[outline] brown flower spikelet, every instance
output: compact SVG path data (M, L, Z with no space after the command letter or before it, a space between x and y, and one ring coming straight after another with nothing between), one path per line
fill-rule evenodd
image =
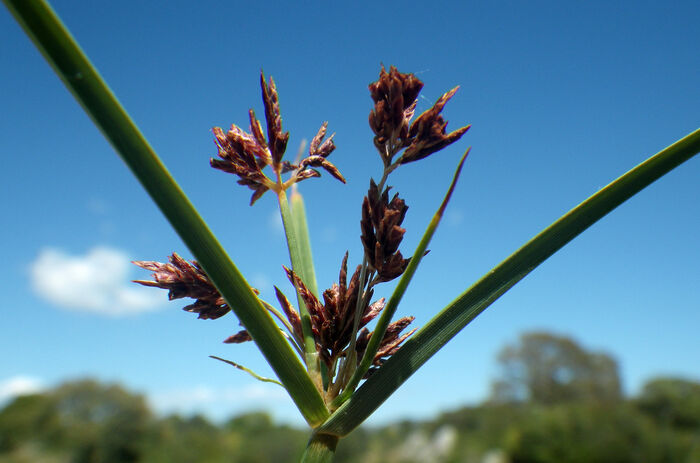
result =
M469 125L460 128L448 134L446 132L447 121L443 119L440 113L449 99L455 94L459 87L455 88L444 94L438 100L433 107L421 114L412 124L409 131L409 138L411 142L400 159L401 165L422 159L430 155L459 140L470 127Z
M398 248L406 230L400 227L408 208L403 200L399 198L397 193L389 202L388 195L389 187L380 195L377 185L371 179L369 191L363 202L362 209L361 229L362 233L361 238L368 261L373 269L377 270L379 282L389 281L401 275L411 259L404 259Z
M414 115L418 96L424 84L412 74L401 73L392 65L388 73L382 64L379 80L369 85L370 94L374 102L374 107L369 116L369 125L375 134L374 142L386 166L391 164L393 156L402 148L407 148L399 160L399 164L406 164L426 157L457 141L468 130L469 126L462 127L448 134L446 132L447 123L440 114L446 103L457 92L458 86L442 95L433 106L422 114L411 124L410 122Z
M377 352L372 363L373 367L369 369L365 377L366 378L376 371L376 367L380 366L387 358L395 354L400 348L402 343L416 331L416 328L402 335L399 334L413 321L414 317L409 317L404 317L392 323L388 326ZM368 328L363 328L357 337L356 347L358 362L362 359L370 339L374 332L369 332Z
M260 72L260 80L267 124L268 137L273 163L278 165L281 161L285 151L289 137L289 132L283 132L282 128L278 94L274 81L271 76L268 84L262 71Z
M256 118L253 109L249 110L250 134L234 124L226 134L219 126L213 128L219 159L211 158L210 163L212 167L239 176L238 184L248 186L253 192L249 205L254 204L265 192L276 186L276 181L272 180L263 173L264 167L270 165L275 173L293 172L290 184L314 177L319 177L320 173L311 167L320 167L345 184L345 179L337 168L326 158L335 150L334 134L324 140L327 129L327 122L324 122L311 143L309 154L298 166L282 160L289 138L289 132L283 132L278 95L274 81L271 77L268 83L261 71L260 82L267 126L268 140L265 139L260 121Z
M369 85L370 94L375 105L369 116L369 124L375 134L374 142L386 165L390 164L393 153L386 153L387 145L404 146L409 135L409 123L414 113L419 93L424 84L412 74L401 73L392 65L388 73L382 64L379 80Z
M180 257L176 252L169 257L169 263L164 263L149 261L133 261L135 265L153 272L154 281L142 280L134 280L134 282L145 286L162 288L169 291L168 298L172 300L187 297L195 299L194 303L184 307L183 310L198 314L199 319L217 319L229 312L230 308L201 267L196 261L189 262Z
M247 330L242 330L224 340L223 342L229 344L237 344L252 341L252 337L250 335Z
M215 142L217 146L219 159L211 158L210 165L214 168L239 176L238 183L249 187L254 191L251 201L251 205L269 189L272 183L261 170L271 158L268 148L260 143L257 137L244 131L235 125L232 125L230 130L225 135L221 128L215 126L212 130L215 136ZM254 125L259 125L259 121L255 120ZM255 118L251 110L251 118Z
M350 343L353 327L358 294L360 265L355 271L348 284L347 279L347 263L348 255L347 252L342 262L339 277L339 281L323 292L323 304L308 289L301 279L291 270L285 267L288 277L294 286L297 287L309 311L313 333L319 353L329 367L342 354ZM378 315L385 306L385 299L382 298L371 304L365 304L361 317L359 327L363 327ZM367 300L371 299L372 291L370 290L367 296Z

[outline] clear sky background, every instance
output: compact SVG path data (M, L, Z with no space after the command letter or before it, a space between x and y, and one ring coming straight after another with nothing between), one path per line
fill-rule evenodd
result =
M332 285L346 249L354 266L361 260L359 216L369 177L382 173L366 118L372 106L366 86L378 77L380 62L415 74L426 83L417 111L427 110L442 93L459 84L462 88L444 110L451 127L474 125L461 141L429 159L400 169L390 180L409 205L403 251L410 255L446 189L459 156L470 144L473 149L443 223L398 312L415 315L419 327L489 269L562 214L618 176L700 125L699 2L263 2L84 2L55 0L52 4L246 276L271 301L273 283L292 293L280 266L289 262L273 195L267 194L251 209L248 189L236 185L234 177L209 168L208 159L216 153L210 129L214 126L247 125L248 107L263 115L258 79L261 67L277 81L285 130L291 131L290 154L326 120L339 148L330 157L349 181L345 186L328 175L303 183L320 288ZM0 8L0 192L1 241L0 401L14 393L85 376L119 382L146 395L159 411L204 412L217 419L249 409L267 409L281 419L301 422L283 390L259 382L206 356L216 354L271 375L254 345L228 346L220 342L239 329L234 316L206 322L181 311L182 301L167 303L165 291L137 287L128 281L149 276L128 260L163 260L173 251L192 257L138 183L4 8ZM678 375L700 381L700 158L693 159L651 186L577 238L500 299L409 380L371 419L375 424L400 417L424 417L487 398L498 349L527 330L546 330L573 337L587 348L610 353L619 360L626 393L633 394L653 375Z

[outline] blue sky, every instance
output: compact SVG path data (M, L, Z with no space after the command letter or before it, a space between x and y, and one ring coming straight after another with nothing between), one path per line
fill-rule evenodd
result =
M403 251L410 255L445 191L461 152L474 146L447 214L399 310L421 326L474 281L545 226L616 177L700 125L700 64L697 2L482 2L287 3L223 2L215 6L185 2L55 2L55 8L248 279L270 299L273 283L290 291L281 267L288 259L272 195L248 208L249 191L237 185L234 178L207 167L214 150L212 126L246 125L248 107L263 114L257 75L262 68L277 81L285 130L291 131L290 154L326 120L338 146L331 158L348 180L345 186L328 176L303 183L320 288L332 285L346 249L354 266L361 259L359 212L369 177L382 173L366 119L372 104L366 86L377 78L380 62L417 75L425 84L417 111L427 110L440 95L457 84L462 87L444 111L451 127L474 126L460 142L424 161L401 168L389 181L409 205ZM181 311L182 302L166 303L164 291L138 289L128 281L149 275L128 264L129 259L164 260L172 250L191 257L166 221L5 9L0 9L0 111L2 277L0 396L84 376L120 382L147 395L160 411L201 411L220 418L243 410L265 408L283 420L298 420L291 401L275 385L264 385L206 356L219 355L271 375L254 345L226 346L220 341L239 329L233 316L205 322ZM678 375L700 380L700 269L700 159L693 159L620 207L542 265L483 314L406 383L371 419L374 424L399 417L422 417L486 398L498 350L526 330L542 329L574 337L589 349L609 352L619 360L626 392L633 394L653 375Z

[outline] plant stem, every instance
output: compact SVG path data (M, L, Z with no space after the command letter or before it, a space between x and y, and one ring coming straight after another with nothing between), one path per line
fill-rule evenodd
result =
M259 375L250 369L241 365L237 363L214 355L208 356L213 359L221 361L249 374L254 378L262 382L266 382L276 384L284 388L283 384L276 380Z
M301 463L331 463L333 459L339 439L339 437L327 434L314 433L312 436L302 457Z
M356 304L352 331L349 346L346 351L346 359L339 371L338 377L335 385L337 389L330 394L334 397L339 389L345 385L349 377L355 372L357 365L357 355L355 350L357 334L360 322L366 302L367 291L365 291L365 281L367 274L369 264L366 252L363 257L359 278L357 303ZM390 173L395 169L397 165L385 165L382 177L378 185L379 196L381 197L385 183Z
M292 221L295 231L304 273L304 283L311 292L318 297L319 296L312 253L311 244L306 217L306 210L302 195L298 191L297 185L295 183L291 189L291 193L289 197Z
M309 271L304 264L304 261L300 247L300 240L291 213L288 199L284 190L280 189L277 193L279 207L283 223L291 261L292 269L306 285L306 278L309 273L313 274L313 270ZM321 391L323 382L320 373L319 357L316 349L316 345L312 330L310 315L305 303L298 288L296 288L299 310L304 341L305 362L312 379L317 386L318 390Z

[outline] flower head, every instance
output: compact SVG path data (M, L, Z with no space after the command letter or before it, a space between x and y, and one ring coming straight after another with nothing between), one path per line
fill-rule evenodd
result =
M226 133L219 127L213 128L219 159L213 158L209 161L212 167L239 176L238 183L249 187L253 192L250 202L251 205L270 189L277 191L284 190L293 184L306 179L321 176L313 167L320 167L328 171L331 175L345 183L345 179L334 165L327 158L335 148L332 135L323 142L328 127L325 121L311 143L309 155L296 165L283 160L289 138L289 132L283 132L278 93L273 79L266 80L261 71L260 81L267 128L267 140L263 132L262 125L255 115L253 109L249 110L249 133L234 124ZM293 172L291 178L286 182L281 182L278 174ZM263 171L266 166L270 166L274 173L273 178L268 177Z
M414 113L419 93L424 84L412 74L401 73L392 65L388 73L382 64L379 80L369 85L370 93L375 105L369 116L369 124L375 134L374 143L388 166L394 153L387 152L387 146L391 145L400 146L406 144L409 131L409 123Z
M375 134L374 142L387 168L392 162L393 156L402 149L407 148L399 160L399 164L403 164L424 158L458 140L469 129L468 125L448 134L446 128L447 123L440 114L446 103L457 92L458 86L446 93L428 110L423 113L412 123L418 96L424 84L412 74L401 73L392 65L388 73L382 64L379 80L369 85L370 94L374 102L374 107L369 116L369 124Z
M403 200L396 193L390 202L389 199L389 187L380 195L377 185L371 179L369 191L362 204L361 238L370 267L377 271L378 282L390 281L402 274L409 263L409 259L404 259L398 248L406 230L400 226L404 219L408 208Z
M440 114L445 105L457 91L459 87L454 88L440 97L433 107L421 114L413 123L410 128L409 133L410 144L400 159L401 164L405 164L411 162L422 159L439 150L459 140L462 136L471 126L464 126L448 134L446 132L447 123Z
M176 252L169 257L169 263L163 263L151 261L133 261L135 265L153 272L154 281L144 280L137 280L133 282L146 286L162 288L169 291L168 296L170 300L188 297L196 300L194 303L184 307L183 310L198 314L199 319L217 319L229 312L230 308L199 264L194 260L189 262L180 257Z

